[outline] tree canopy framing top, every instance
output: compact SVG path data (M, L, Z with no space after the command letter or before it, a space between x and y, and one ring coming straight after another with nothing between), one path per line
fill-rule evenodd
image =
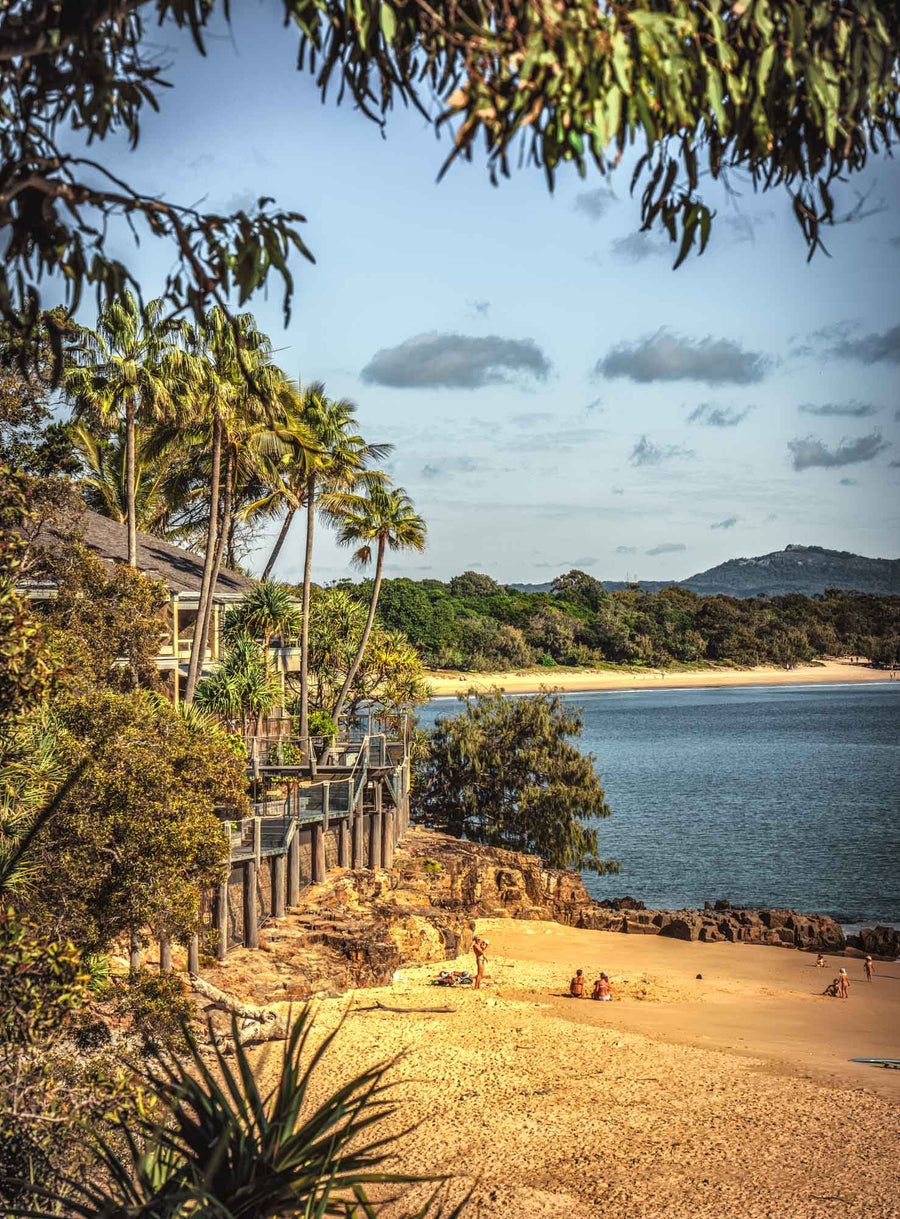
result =
M550 185L563 162L608 175L635 141L644 145L633 172L632 189L641 188L642 229L663 226L678 249L675 265L708 241L714 213L700 192L703 180L746 174L755 190L786 187L811 257L822 245L821 227L835 222L832 184L863 169L869 155L890 149L900 133L900 8L894 0L531 0L453 0L441 4L420 0L282 0L286 25L298 34L298 68L312 75L325 101L332 88L381 124L397 101L417 107L439 130L450 128L452 144L441 173L458 157L474 158L481 141L492 181L509 174L514 161L541 166ZM276 272L282 278L286 319L292 295L291 253L313 257L297 231L303 215L271 209L271 198L231 215L203 212L139 192L87 151L115 132L137 146L144 107L158 108L165 70L145 41L149 24L170 22L189 30L200 54L213 16L230 16L230 0L8 0L0 9L0 240L5 239L5 265L0 274L0 317L32 327L40 314L40 283L52 274L66 284L68 306L76 309L86 286L95 289L100 307L137 284L127 266L105 251L108 222L122 216L134 229L138 220L175 246L176 262L160 294L175 312L191 310L197 318L212 300L224 308L233 292L242 304ZM84 139L85 153L68 151L73 131Z

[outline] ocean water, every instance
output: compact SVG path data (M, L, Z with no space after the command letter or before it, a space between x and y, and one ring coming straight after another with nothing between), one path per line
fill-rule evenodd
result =
M725 897L735 905L775 906L829 914L844 925L900 924L900 683L585 692L564 696L585 711L581 748L593 754L613 815L599 823L601 856L621 860L622 872L611 876L584 875L587 888L597 898L633 895L652 908L695 907ZM418 714L423 726L457 711L456 699L435 699Z

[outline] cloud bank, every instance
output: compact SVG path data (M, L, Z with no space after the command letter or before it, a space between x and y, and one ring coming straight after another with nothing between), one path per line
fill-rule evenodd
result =
M646 336L634 343L620 343L595 365L595 372L609 378L626 378L639 383L664 382L691 380L714 386L729 384L747 385L763 381L772 361L762 352L745 351L740 344L730 339L707 337L697 340L686 338L663 328L654 334Z
M737 523L739 518L736 516L731 516L718 522L711 524L710 528L715 530L722 529L732 529Z
M414 336L394 347L379 349L359 375L364 382L394 388L451 388L474 389L508 382L512 376L521 375L545 381L552 365L533 339L506 339L495 335L483 338L451 333L433 332Z
M679 543L670 543L666 544L660 544L652 548L645 551L645 554L649 556L655 556L686 551L686 545Z
M574 204L575 210L581 212L594 222L601 219L609 209L614 199L612 192L606 187L602 187L589 191L580 193L575 197Z
M694 451L681 445L661 445L650 440L645 433L635 444L629 457L630 463L636 466L649 466L660 465L667 461L678 458L690 458L694 457Z
M810 435L804 438L797 438L788 442L788 448L791 454L793 468L799 472L809 468L833 468L870 461L890 446L889 442L883 440L881 433L876 430L865 436L854 439L844 439L831 450L822 440Z
M687 420L708 427L723 428L736 426L751 413L755 406L749 405L741 409L718 406L712 403L701 403L688 415Z
M869 417L878 413L878 408L870 404L860 403L854 400L844 404L835 404L831 403L816 405L808 403L798 406L799 412L821 417L838 417L861 418Z
M614 240L611 246L611 251L614 256L632 263L637 263L656 256L664 255L670 250L666 243L655 240L647 234L640 231L635 231L624 237Z
M868 364L882 362L900 364L900 323L880 334L874 333L855 339L843 339L836 344L833 354L837 357L857 360Z

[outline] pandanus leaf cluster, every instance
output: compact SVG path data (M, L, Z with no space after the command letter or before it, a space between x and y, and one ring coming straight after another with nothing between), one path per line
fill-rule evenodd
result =
M122 1130L122 1145L95 1136L86 1142L95 1163L88 1183L58 1190L18 1181L35 1195L34 1205L12 1209L11 1214L41 1219L185 1219L196 1214L224 1219L325 1219L326 1215L358 1219L377 1216L386 1201L395 1202L404 1186L429 1181L440 1188L440 1179L419 1177L396 1168L396 1142L403 1132L395 1125L403 1110L399 1094L384 1080L392 1063L374 1066L353 1077L320 1100L313 1100L314 1082L339 1030L334 1030L313 1047L313 1014L305 1008L290 1028L273 1088L264 1093L234 1017L232 1022L233 1058L218 1048L211 1063L188 1031L188 1053L179 1060L158 1051L149 1052L145 1086L150 1100L147 1117L133 1116ZM406 1219L455 1219L465 1203L443 1208L432 1190L425 1202L405 1211Z

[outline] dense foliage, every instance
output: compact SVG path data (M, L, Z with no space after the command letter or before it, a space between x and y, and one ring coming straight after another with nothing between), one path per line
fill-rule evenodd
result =
M383 581L378 612L384 625L403 631L430 667L482 671L556 665L637 664L659 667L686 663L759 664L793 665L827 655L859 656L878 664L900 663L900 598L831 590L816 598L794 595L761 599L703 596L673 586L652 594L636 588L608 593L597 580L576 570L558 578L549 593L524 593L477 573L465 573L449 581L397 579ZM367 585L346 585L347 592L368 599Z
M617 870L614 862L599 860L597 832L590 823L611 813L594 768L594 756L582 753L572 741L582 732L581 714L552 693L507 700L499 691L461 696L462 714L436 720L413 790L413 813L428 824L460 838L540 855L549 866L590 869L600 872Z
M745 175L756 189L786 188L811 254L820 243L820 224L834 222L831 183L864 168L869 155L891 146L899 131L897 72L900 14L894 0L726 0L710 5L691 0L577 0L564 4L499 2L386 4L372 0L284 0L284 51L315 78L323 97L350 95L363 113L381 123L397 101L414 104L438 128L449 125L453 140L445 165L484 146L492 178L508 173L516 154L543 169L551 185L557 166L566 161L607 174L637 139L646 145L632 181L641 182L643 227L661 224L680 245L679 262L695 241L704 249L714 214L699 192L702 179ZM136 146L146 111L160 105L166 82L154 32L157 23L189 29L198 50L205 53L207 26L229 7L226 0L15 0L0 7L0 85L6 117L0 136L0 225L7 253L0 279L0 315L26 327L39 316L41 282L53 275L75 308L85 288L107 303L136 284L126 264L112 252L123 226L168 241L175 259L162 294L174 310L192 309L198 318L212 300L224 305L233 291L242 304L275 273L283 280L286 315L293 286L288 260L295 251L312 259L298 232L301 214L272 211L267 197L230 215L205 212L132 187L120 162L103 160L103 140L117 136Z

